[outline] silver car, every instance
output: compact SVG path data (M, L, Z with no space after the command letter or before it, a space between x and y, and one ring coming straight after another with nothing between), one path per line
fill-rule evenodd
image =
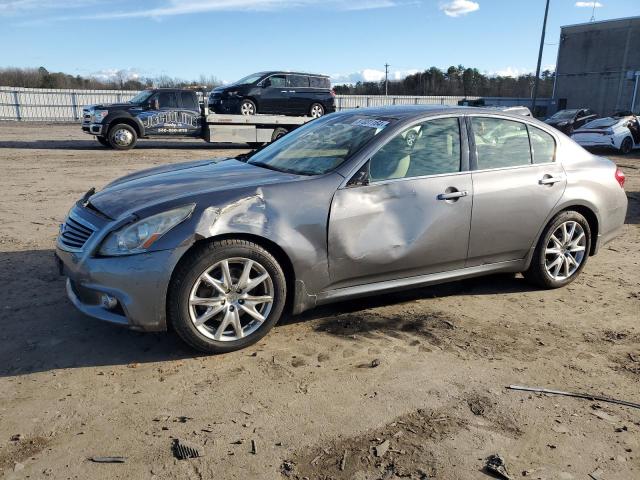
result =
M251 345L264 336L285 312L296 314L319 305L362 296L422 286L498 272L523 272L526 278L542 288L562 287L575 279L593 254L618 233L624 222L627 205L622 172L611 161L590 154L561 133L535 119L487 109L435 107L394 107L345 111L317 119L250 156L239 159L211 160L162 166L120 178L97 193L91 191L71 209L58 237L56 254L72 303L87 315L142 331L166 330L169 325L192 347L207 352L227 352Z

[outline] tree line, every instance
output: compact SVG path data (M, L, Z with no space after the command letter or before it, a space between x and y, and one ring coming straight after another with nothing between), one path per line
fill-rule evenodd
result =
M445 71L435 67L410 75L401 80L388 81L388 95L437 96L521 97L531 97L535 75L526 74L515 77L509 76L483 74L476 68L469 68L460 65L450 67ZM202 75L196 80L186 80L163 75L156 77L130 78L129 72L122 70L115 72L110 79L102 79L91 76L72 75L61 72L50 72L44 67L38 68L0 68L0 86L36 88L67 89L104 89L139 90L151 87L203 87L210 89L222 83L215 77ZM334 86L335 94L348 95L385 95L385 84L384 80L379 82L362 82ZM554 73L546 69L541 75L539 89L539 97L550 97L553 93Z
M450 67L445 71L435 67L409 75L401 80L388 81L388 95L430 96L466 96L493 97L531 97L535 78L535 74L525 74L514 77L499 75L487 75L482 73L476 68L468 68L461 65ZM347 95L385 95L385 80L377 82L358 82L354 84L337 85L333 88L336 94ZM538 93L538 97L551 97L553 89L554 77L555 73L545 69L541 74Z
M222 83L215 77L202 75L196 80L185 80L164 75L156 77L131 78L130 73L124 70L114 72L111 78L105 79L89 76L72 75L61 72L50 72L44 67L37 68L0 68L0 86L34 88L63 89L93 89L116 90L140 90L151 87L181 87L196 86L210 89Z

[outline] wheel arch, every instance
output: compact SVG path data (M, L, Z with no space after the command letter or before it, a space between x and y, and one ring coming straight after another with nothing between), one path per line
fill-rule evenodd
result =
M287 295L285 303L285 313L291 313L295 296L296 278L293 264L289 256L282 247L275 242L265 237L259 235L248 233L225 233L200 239L193 243L183 254L174 267L169 280L169 286L173 282L175 273L178 269L178 266L186 259L190 252L206 244L222 240L235 239L249 241L254 243L262 247L275 257L282 268L285 278L287 290Z
M139 120L135 119L131 117L119 117L110 121L108 131L112 128L118 124L125 124L131 126L135 131L139 139L144 135L144 130Z

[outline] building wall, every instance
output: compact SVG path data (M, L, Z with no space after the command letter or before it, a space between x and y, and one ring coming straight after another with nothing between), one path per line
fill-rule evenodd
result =
M628 79L629 72L640 71L640 17L598 22L562 27L561 32L557 66L557 78L554 98L557 103L558 108L562 108L562 99L566 99L566 108L588 107L603 115L610 114L615 111L631 109L634 86L634 79ZM637 99L634 111L640 110L640 100Z

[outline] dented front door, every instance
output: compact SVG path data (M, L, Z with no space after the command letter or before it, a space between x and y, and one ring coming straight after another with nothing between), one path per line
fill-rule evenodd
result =
M464 172L447 175L399 179L367 185L342 188L336 192L331 208L329 223L328 241L330 274L333 288L340 288L365 283L446 271L464 267L467 254L472 204L472 185L470 172Z

